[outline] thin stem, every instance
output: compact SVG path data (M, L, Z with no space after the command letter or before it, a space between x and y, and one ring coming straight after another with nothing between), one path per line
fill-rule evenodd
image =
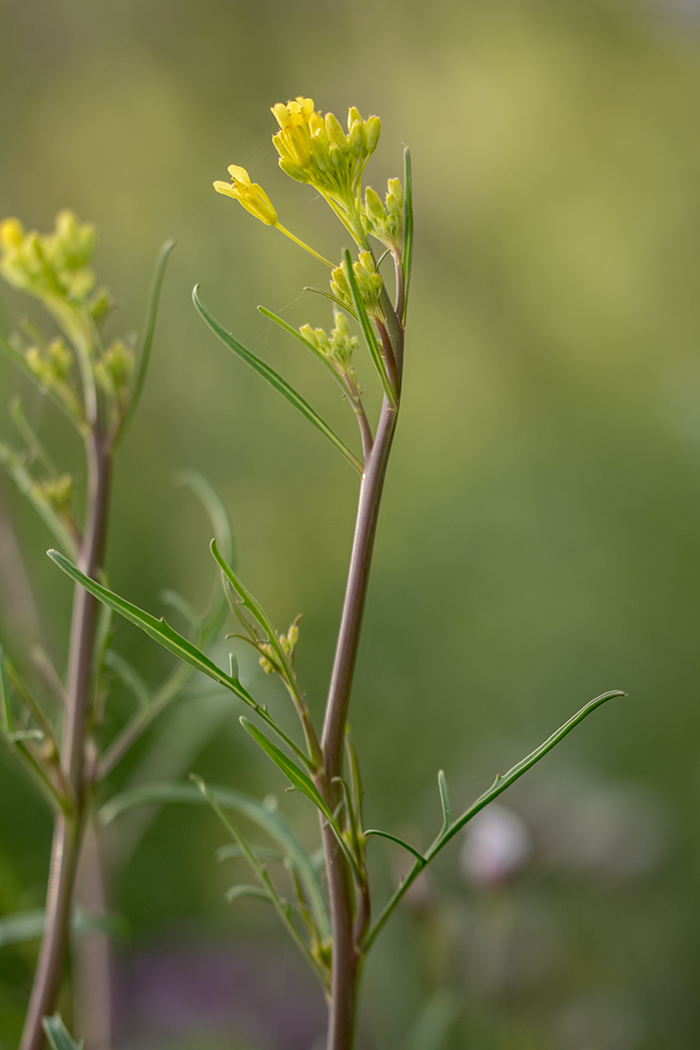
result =
M66 711L61 768L74 808L74 816L57 815L55 826L46 905L46 932L43 940L19 1050L40 1050L44 1043L42 1019L53 1011L60 986L67 950L72 897L90 785L86 784L84 773L87 728L91 697L93 654L97 620L98 602L81 587L77 586L74 595L66 694ZM89 482L85 537L81 548L79 562L81 570L92 578L96 577L102 561L106 530L111 468L111 451L97 424L87 440Z
M319 787L333 809L338 789L332 779L341 775L344 739L350 695L358 649L380 503L387 463L397 419L398 407L384 398L373 448L367 461L361 485L355 531L344 604L330 684L321 744L325 763L323 782ZM355 939L354 903L349 866L331 829L327 826L322 829L329 894L333 943L331 990L327 1050L353 1050L359 976L362 956ZM360 924L363 934L366 927L366 918L363 914Z
M321 744L325 758L325 768L329 783L341 773L343 743L350 693L357 655L379 509L386 467L396 424L398 409L385 398L383 403L373 448L365 469L361 485L354 538L343 609L328 697Z

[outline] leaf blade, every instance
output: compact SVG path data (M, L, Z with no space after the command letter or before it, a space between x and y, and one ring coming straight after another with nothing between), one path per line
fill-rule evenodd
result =
M85 575L66 558L57 551L49 550L47 555L71 578L82 586L90 593L125 618L136 625L150 637L183 661L229 689L253 709L257 709L258 705L237 680L225 673L199 649L176 631L163 619L158 619Z
M310 778L285 754L244 716L240 716L239 721L243 727L288 779L294 788L308 797L332 825L335 823L332 813Z
M345 264L345 271L364 338L374 364L382 383L386 395L391 404L396 405L396 395L389 378L379 346L358 287L352 264L351 252L347 249L344 254Z
M260 375L290 403L330 441L355 469L362 476L363 470L361 462L332 429L293 387L289 384L273 369L235 339L231 334L226 332L199 300L196 286L193 292L193 300L196 308L206 323L222 343Z

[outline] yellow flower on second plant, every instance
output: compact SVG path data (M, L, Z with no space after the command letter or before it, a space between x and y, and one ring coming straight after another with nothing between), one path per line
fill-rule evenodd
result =
M243 207L267 225L272 226L278 226L278 218L275 209L267 195L260 185L252 182L245 168L232 164L227 168L232 179L232 184L221 181L215 181L213 185L216 191L239 201Z

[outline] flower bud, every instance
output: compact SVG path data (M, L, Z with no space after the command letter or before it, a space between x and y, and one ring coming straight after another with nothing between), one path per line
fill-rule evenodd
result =
M339 122L333 113L327 113L325 117L325 123L326 133L331 144L336 145L343 153L347 148L347 138Z
M375 116L370 116L364 125L366 148L369 155L376 149L379 139L381 131L381 122L379 117Z

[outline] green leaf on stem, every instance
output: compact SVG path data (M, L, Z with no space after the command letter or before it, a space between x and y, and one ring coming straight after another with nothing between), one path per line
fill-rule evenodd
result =
M2 728L8 734L12 732L14 726L10 700L10 685L5 658L4 649L0 643L0 716L2 719Z
M405 325L412 260L413 228L412 176L411 158L410 151L407 147L404 152L404 239L402 257L402 261L404 273L404 305L401 323Z
M69 1033L62 1020L60 1014L56 1013L51 1017L44 1017L42 1022L51 1050L82 1050L84 1041L76 1042Z
M229 832L234 841L241 849L243 854L257 878L261 888L266 894L289 933L312 968L319 978L324 988L328 989L328 973L301 937L292 921L290 904L281 898L265 867L259 863L252 849L238 830L225 815L216 797L201 778L192 773L190 778L197 784L203 795ZM318 937L318 931L314 929L314 935Z
M614 690L595 697L537 748L513 767L503 776L497 775L491 787L474 802L467 810L440 833L426 854L426 860L431 860L444 846L452 838L482 809L505 790L551 750L574 728L596 709L611 699L628 695L624 691Z
M450 798L446 778L443 770L438 771L438 783L442 808L443 814L443 832L453 823L453 816Z
M129 425L138 405L144 386L149 363L157 316L160 297L167 263L171 252L175 245L174 241L170 240L165 243L161 249L157 264L148 306L147 319L137 372L127 408L114 440L115 447L121 440Z
M267 755L273 761L289 780L293 788L307 796L321 812L331 825L336 824L330 810L312 781L300 768L245 717L241 716L239 720L244 729L249 733Z
M401 838L390 833L375 829L368 829L363 832L365 837L376 836L384 838L394 842L413 855L421 862L425 864L425 859L419 851Z
M197 496L209 517L219 547L223 553L224 558L231 563L236 563L231 527L227 513L217 492L202 474L194 470L183 470L177 472L174 479L176 484L187 487Z
M302 335L300 331L294 328L282 319L266 308L262 306L258 306L258 310L261 314L274 322L286 332L291 335L307 349L311 352L314 357L327 369L344 392L345 388L340 377L327 357L321 351Z
M230 903L237 899L244 897L251 897L263 900L270 904L275 904L274 900L266 890L258 886L245 884L236 884L226 891L225 897L226 901Z
M612 690L593 699L580 710L537 748L508 771L504 776L498 775L490 788L484 793L463 813L447 827L443 828L424 855L419 854L406 844L399 842L416 854L416 861L412 869L396 890L379 915L364 941L364 950L367 951L409 887L422 870L466 824L473 817L556 746L571 730L595 710L610 699L627 695L622 690Z
M351 291L357 314L366 344L381 380L385 393L390 403L396 404L397 398L389 378L381 351L358 287L352 264L351 252L347 249L344 254L345 262L345 271Z
M228 788L215 786L208 789L210 793L223 808L234 810L255 824L275 841L298 873L322 939L330 935L330 923L325 902L318 883L314 866L297 840L285 818L273 809L268 802L261 802L249 795ZM115 795L103 806L98 815L101 825L106 826L122 813L138 805L174 803L207 804L206 800L199 789L192 784L176 783L156 783L146 785Z
M8 914L0 917L0 948L32 941L43 937L46 923L44 908ZM102 933L123 939L129 936L129 925L123 917L106 913L96 914L75 910L71 917L71 929L74 936L81 936L87 934Z
M0 461L18 489L30 502L56 540L68 555L78 560L78 549L75 539L57 513L51 502L47 497L43 487L27 468L21 457L3 442L0 442Z
M109 590L88 577L78 569L66 558L55 550L48 550L48 555L66 574L105 604L141 629L152 638L186 663L229 689L250 706L257 710L258 705L242 686L238 680L228 675L214 664L200 649L177 632L162 618L158 619Z
M104 659L105 666L109 667L128 688L136 699L139 709L147 710L151 703L151 695L147 685L139 673L124 657L112 650L107 650Z
M341 453L361 476L364 471L361 462L330 427L293 387L289 385L277 372L241 344L229 333L225 331L201 303L197 293L198 285L193 292L193 300L196 308L204 320L220 341L251 367L306 417Z
M89 433L89 429L79 402L72 390L64 383L60 388L62 393L51 387L47 387L30 367L23 354L0 336L0 350L46 395L65 415L83 437Z

